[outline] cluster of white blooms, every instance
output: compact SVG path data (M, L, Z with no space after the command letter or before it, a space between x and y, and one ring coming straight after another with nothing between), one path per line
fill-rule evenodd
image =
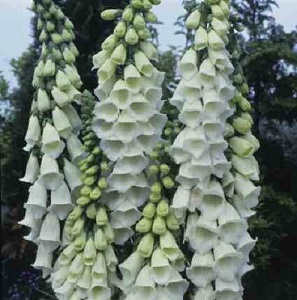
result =
M59 8L50 0L35 0L32 7L38 17L38 22L37 26L40 33L39 39L42 44L42 53L34 73L33 85L36 89L32 105L28 128L25 138L27 144L24 149L30 153L24 177L19 180L31 184L28 200L25 204L26 212L24 219L18 223L30 228L32 232L25 238L38 245L37 255L33 267L42 270L44 277L52 273L52 264L53 252L60 247L61 243L61 223L73 208L73 198L81 185L80 172L75 164L83 155L82 146L78 139L77 135L81 128L81 121L75 109L72 105L73 101L80 103L80 93L78 89L81 85L80 78L74 66L75 59L78 54L76 48L72 42L74 35L72 30L74 25L67 19Z
M230 9L228 0L209 0L201 2L191 13L186 22L187 29L195 30L194 44L184 55L179 65L182 78L170 102L180 110L179 119L185 126L174 141L170 152L176 163L180 164L179 174L176 179L180 185L173 198L173 209L180 222L186 222L185 239L194 253L190 266L186 272L188 277L197 288L195 299L242 299L241 276L252 268L248 265L249 253L256 242L248 235L246 218L253 214L252 208L256 206L260 190L250 180L258 180L258 166L252 154L258 149L258 143L250 131L252 121L250 115L240 112L234 104L246 106L248 102L236 90L232 80L234 69L229 52L225 49L228 43ZM232 156L229 160L227 152L232 152Z
M107 159L103 154L100 148L97 146L98 140L92 130L92 113L94 106L93 96L89 92L84 92L82 112L83 123L82 138L84 142L84 148L87 153L86 157L79 162L79 166L82 173L81 177L83 185L77 198L76 205L66 220L63 233L63 246L66 246L60 253L55 265L54 270L50 278L53 289L58 299L64 300L85 299L95 299L106 300L111 299L114 293L114 287L118 280L116 274L116 267L118 263L112 244L115 238L114 232L110 224L107 209L100 200L102 195L107 187L106 176L110 175L111 167Z
M111 223L116 235L116 244L124 244L133 234L132 227L141 215L138 207L144 204L149 192L149 184L144 172L149 163L148 155L160 140L162 131L167 119L160 111L163 104L161 100L162 94L161 85L164 79L164 73L159 72L150 61L157 59L157 50L148 39L151 35L146 26L146 22L155 21L156 17L150 10L156 1L131 1L131 5L127 6L124 11L110 10L103 12L102 16L106 19L118 17L118 21L113 33L103 42L101 51L93 57L94 68L98 69L97 73L99 86L94 92L100 101L94 109L95 118L93 127L94 131L100 139L100 146L110 161L115 163L112 173L107 179L109 187L103 198L111 211Z

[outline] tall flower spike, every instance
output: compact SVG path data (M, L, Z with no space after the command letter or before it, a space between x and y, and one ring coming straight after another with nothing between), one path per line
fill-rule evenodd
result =
M72 102L80 103L80 94L78 90L82 84L74 65L75 59L78 54L73 42L74 36L72 23L62 12L60 8L51 0L33 0L32 10L36 13L38 21L39 39L42 46L41 56L34 72L33 85L36 90L32 104L27 132L25 138L27 144L24 149L30 153L25 176L20 180L32 184L26 205L26 217L19 223L31 228L31 233L25 238L38 244L37 256L33 266L43 271L43 276L47 276L53 271L53 251L59 248L62 242L60 239L62 226L61 221L65 220L73 206L70 192L82 185L78 175L80 169L66 159L70 154L66 147L69 137L78 135L80 128L80 120ZM71 173L67 164L71 164Z
M149 163L148 155L161 139L161 133L166 121L166 116L160 113L162 105L162 92L161 85L164 79L164 74L158 71L152 63L156 56L157 51L149 40L150 34L146 24L151 20L155 19L151 10L153 1L132 1L122 12L118 11L115 16L117 23L113 33L103 42L101 51L93 57L94 67L97 71L98 79L98 85L95 92L99 99L99 103L95 105L93 129L100 140L100 146L107 157L114 164L114 168L107 180L109 186L103 198L111 211L111 224L114 229L116 237L115 244L124 244L133 234L132 227L141 216L139 209L144 203L149 193L149 185L144 171ZM102 13L102 17L108 19L112 11L108 10Z
M61 251L57 260L57 265L54 272L51 276L51 281L53 289L58 297L69 290L70 294L69 299L110 299L114 296L115 290L114 286L118 279L116 273L116 268L118 261L113 247L113 243L115 239L115 234L110 222L109 209L103 201L103 196L108 185L106 179L112 170L112 166L108 159L97 145L98 140L91 127L93 117L92 113L95 104L93 96L89 92L85 91L82 95L83 102L82 109L83 126L82 133L83 147L87 154L83 159L79 161L79 167L82 173L81 178L83 185L80 189L77 184L78 180L77 174L72 163L65 159L64 170L66 181L68 182L72 192L72 197L76 198L76 206L70 213L66 220L63 232L63 250ZM64 186L62 186L51 195L53 199L52 204L54 206L60 203L59 217L64 215L72 207L68 206L69 192L66 194L64 190Z
M180 62L180 71L182 78L170 102L180 110L179 119L185 126L175 140L170 150L171 156L180 165L179 174L176 178L180 185L173 199L173 209L177 218L182 222L186 221L185 239L194 253L191 264L187 271L187 276L197 288L195 299L205 298L212 299L239 299L242 295L240 278L247 270L248 254L255 242L247 233L247 223L245 218L253 214L252 208L256 205L260 189L250 182L251 179L258 179L258 165L252 156L259 146L257 141L251 133L252 119L245 110L251 108L242 93L247 91L247 86L237 73L240 68L228 51L232 46L227 44L230 38L229 1L222 0L210 1L205 0L196 6L189 14L186 24L189 30L195 30L194 44L187 50ZM246 236L246 251L239 245L243 235ZM230 151L233 157L228 157ZM235 81L241 81L239 85Z

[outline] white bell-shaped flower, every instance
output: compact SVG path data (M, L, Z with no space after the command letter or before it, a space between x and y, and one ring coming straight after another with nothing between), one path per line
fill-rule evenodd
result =
M108 138L108 140L104 140L102 136L102 139L100 143L100 146L103 151L108 158L112 161L116 161L118 159L122 157L125 152L126 148L125 144L124 144L120 141L116 139ZM93 129L98 136L99 138L100 136L94 124ZM113 124L111 123L110 123L108 124Z
M181 111L182 111L183 105L185 102L185 98L183 94L184 82L182 81L180 81L175 90L173 95L171 99L169 100L172 105L176 107Z
M210 48L214 50L221 50L225 48L225 44L221 37L217 34L215 30L210 30L208 34L208 43Z
M183 93L188 102L193 102L199 100L201 96L201 91L202 87L200 78L198 74L198 73L195 75L190 79L184 82L183 89Z
M126 144L132 142L139 134L139 127L136 121L130 116L126 113L122 112L119 117L117 122L114 125L113 129L117 138Z
M98 299L107 300L111 299L111 291L109 287L107 287L107 283L104 287L102 284L98 285L94 282L92 285L91 294L89 299L94 300Z
M241 238L238 242L237 247L237 251L241 252L243 255L246 261L250 260L249 259L249 255L252 250L254 247L257 241L257 239L254 239L246 232Z
M38 142L40 138L41 134L41 130L39 121L37 116L33 115L32 115L29 120L28 128L25 136L25 140L27 144L25 148L28 151L32 149Z
M109 59L105 61L105 62L100 68L97 73L99 81L100 84L111 78L114 74L116 70L117 65L112 62L111 59Z
M144 262L144 258L136 251L131 254L124 262L119 265L119 268L122 274L123 278L123 285L125 286L129 286L134 283L137 276L142 267Z
M225 73L230 74L233 72L234 72L234 68L230 60L226 51L224 50L217 50L219 51L209 49L208 53L211 61L220 71L224 71Z
M132 174L122 174L112 173L108 179L108 182L114 189L124 193L125 192L131 187L134 186L137 180L137 176L136 176Z
M200 26L196 31L195 33L194 44L195 50L199 51L207 47L208 43L208 39L209 39L207 31L204 27Z
M219 278L215 281L216 294L215 292L215 299L222 300L235 300L242 299L242 290L238 283L236 279L234 281L228 282L224 281Z
M225 37L228 33L228 26L222 21L216 18L213 18L211 24L212 27L217 34L221 37Z
M73 203L72 202L70 193L68 187L64 181L63 181L59 188L51 192L51 204L49 208L49 210L55 214L58 218L60 220L65 220L69 213L74 207Z
M168 283L165 286L165 294L167 298L163 298L165 299L169 299L176 300L183 299L183 297L188 288L189 284L189 282L183 278L182 277L179 273L178 271L173 268L172 269L172 273Z
M65 177L65 179L71 191L71 195L74 197L77 196L82 185L81 177L81 173L79 169L65 158L63 159L64 163L63 170Z
M214 269L216 273L219 278L225 281L231 282L236 279L235 278L237 273L238 273L243 262L243 257L242 253L236 251L232 246L221 241L214 247L214 251L215 263Z
M53 190L57 189L62 183L63 182L63 178L64 176L59 172L59 168L58 164L56 160L47 155L43 155L41 163L39 179L41 184L42 184L47 188L45 189Z
M198 71L197 66L197 54L195 50L191 48L183 55L183 56L179 64L179 71L182 76L187 80L192 78Z
M212 252L208 252L202 255L196 252L193 257L192 260L191 265L186 271L187 277L194 283L196 287L201 287L206 288L215 278L216 277L213 269L214 264L214 260Z
M70 264L73 259L77 254L77 251L75 246L74 243L72 243L66 247L60 254L57 261L60 265L64 266L66 265L70 265Z
M104 252L104 254L106 265L109 270L113 272L115 272L116 268L118 264L118 259L115 253L113 246L109 245L108 245Z
M24 177L20 178L20 181L28 183L33 183L36 181L39 174L39 166L38 157L32 153L31 153L27 163L26 169Z
M78 138L75 134L70 134L66 142L68 152L69 152L72 162L75 164L84 157L85 153L82 144Z
M59 247L60 243L60 223L58 218L51 212L49 212L46 216L42 224L40 232L38 239L49 251L53 251Z
M196 292L194 300L215 300L215 293L212 285L210 283L209 285L203 288L198 288L197 292Z
M91 288L91 279L92 281L91 275L92 273L91 266L86 266L85 265L84 270L80 277L77 281L77 286L83 289L85 289L87 290Z
M95 118L93 122L92 130L93 128L93 130L100 139L102 139L102 143L109 143L104 139L111 140L111 142L119 142L121 143L117 138L113 136L114 134L113 128L114 124L113 122L108 122L102 119Z
M236 171L238 172L247 178L251 180L259 180L259 166L254 156L249 157L247 158L243 158L236 155L233 155L232 158L232 164Z
M68 119L75 134L76 134L80 131L82 127L82 123L78 114L75 108L71 105L67 105L62 108L63 111L66 115Z
M184 256L183 255L183 254L179 248L179 247L176 242L174 236L169 232L171 231L167 230L166 233L160 236L160 248L164 254L171 262L179 259Z
M26 209L25 215L23 219L17 223L19 224L28 227L31 229L31 233L30 234L32 238L34 240L36 239L39 233L41 227L42 219L35 219L33 213L31 209ZM33 234L32 236L31 234L32 232Z
M137 155L135 156L126 156L119 160L117 162L114 167L113 172L113 173L120 174L129 174L136 175L140 173L147 167L148 163L148 158L143 155Z
M134 231L130 228L114 228L115 238L114 244L115 243L117 245L124 245L126 241L134 235Z
M55 294L56 297L60 300L64 300L69 299L70 296L74 290L75 286L73 283L66 280L62 285L54 290Z
M125 109L130 105L131 101L131 93L125 81L121 79L119 79L114 85L114 86L110 94L110 100L120 109Z
M65 281L66 280L69 273L69 265L63 265L65 266L60 266L53 274L52 272L51 279L51 283L52 287L54 290L62 285Z
M117 106L109 100L106 100L106 101L98 103L97 102L94 109L94 113L98 119L102 119L108 122L113 122L117 120L119 115L119 110Z
M145 41L141 42L140 43L140 48L142 52L146 55L148 59L153 60L157 60L159 55L158 51L154 45L150 42Z
M110 52L106 50L101 50L101 51L94 55L92 59L93 61L93 68L96 69L100 68L104 63L104 62L110 58Z
M47 210L47 191L45 187L38 181L36 181L33 186L30 187L29 192L29 197L27 202L24 206L25 208L30 210L32 213L34 218L37 219L41 219L46 212Z
M80 253L78 254L77 254L71 263L69 269L69 273L67 277L67 280L71 282L75 283L82 274L84 270L85 266L84 265L83 255L84 254Z
M56 128L49 123L47 123L44 128L43 130L42 139L42 145L41 149L43 153L55 159L56 158L60 156L64 149L65 145L60 139L60 136Z
M227 101L231 100L234 96L236 91L234 86L233 86L225 72L217 72L217 75L215 81L217 89L219 92L220 98L226 101ZM233 110L227 109L226 110L226 118L232 115L233 114Z
M201 254L205 254L206 253L210 250L217 244L218 240L218 232L216 223L217 222L208 220L207 217L200 216L195 226L191 225L189 229L190 231L188 235L189 242L192 248L196 251Z
M153 252L151 259L152 279L153 277L154 282L159 285L164 285L168 282L170 277L171 277L171 270L172 268L167 258L159 247Z
M67 93L59 89L58 87L54 86L51 92L51 93L56 104L62 108L65 106L70 104L72 99L70 97Z
M67 91L69 88L71 84L70 79L69 81L68 77L63 71L59 70L58 71L56 74L56 83L58 88L62 91Z
M256 212L250 208L253 208L258 201L258 197L255 197L255 199L251 199L243 198L241 196L234 194L233 198L232 199L232 203L241 217L245 218L249 218L255 214Z
M187 189L182 186L179 186L176 191L173 198L172 204L172 208L176 217L180 220L182 220L184 216L188 206L190 199L190 189Z
M57 106L56 106L52 113L52 116L54 125L60 136L66 139L67 139L72 131L72 127L69 120L68 119L67 115Z
M203 200L201 203L200 209L204 217L209 218L207 219L213 220L219 217L219 215L223 212L225 208L225 204L226 200L225 199L224 192L221 185L218 181L214 180L212 180L209 185L207 189L204 191Z
M222 178L222 185L225 192L228 197L232 198L234 194L234 177L230 171L226 172L225 172Z
M53 257L52 253L45 245L41 244L40 243L37 249L37 252L35 261L32 266L36 269L42 270L44 274L45 275L49 275L52 271L52 261Z
M183 106L183 108L179 116L179 120L191 128L195 128L201 120L203 107L202 106L201 99L194 101L190 102L186 102Z
M136 67L132 64L130 64L124 68L124 78L128 87L132 92L137 93L139 92L142 86L142 78L139 72Z
M98 87L94 90L94 93L100 101L103 101L107 99L110 93L113 88L116 81L116 77L114 76L111 77L103 82L100 83Z
M246 221L240 217L236 210L234 209L232 205L226 203L225 208L225 212L220 215L218 220L219 224L219 233L220 237L224 242L229 243L237 243L240 238L247 229L248 226Z
M154 68L153 66L145 54L141 51L136 51L138 52L134 53L134 57L135 65L138 71L144 75L148 77L149 77L153 74Z
M211 62L209 58L208 58L204 60L203 61L200 66L199 71L201 78L203 81L203 83L210 83L214 82L214 80L216 76L216 71L215 67L212 62Z
M149 118L153 116L154 113L153 108L151 104L142 94L138 93L133 96L132 102L128 109L129 114L136 120L139 121L147 122Z
M50 106L51 106L49 97L45 90L39 88L37 94L37 103L38 111L43 112L50 110Z

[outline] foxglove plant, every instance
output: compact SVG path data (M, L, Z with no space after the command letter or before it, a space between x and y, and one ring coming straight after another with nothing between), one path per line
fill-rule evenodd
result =
M186 21L186 25L189 30L195 30L194 44L186 52L180 62L180 71L182 78L170 102L180 110L179 119L185 126L175 140L171 148L171 155L180 167L179 174L176 179L179 185L173 200L173 208L181 223L186 222L185 239L194 253L190 266L187 270L187 276L197 288L195 299L239 299L242 295L241 276L252 268L247 264L249 252L256 242L248 235L246 218L253 214L251 210L257 203L260 188L251 183L250 179L257 179L257 164L252 155L257 149L258 143L251 133L251 117L247 114L242 114L240 110L241 105L248 106L248 102L235 88L234 84L238 75L233 76L234 70L230 55L226 48L228 44L230 7L228 0L207 0L200 3L190 14Z
M33 267L42 270L44 277L52 273L52 264L53 252L60 247L61 221L65 220L69 213L73 208L72 198L81 184L80 173L75 164L82 156L84 152L77 136L81 126L81 121L72 103L80 104L80 91L81 81L74 65L78 52L73 43L74 36L73 31L73 24L51 0L34 0L32 7L38 18L37 28L40 32L39 39L42 45L41 56L34 72L33 86L36 90L32 104L28 128L25 138L27 144L24 149L30 153L25 176L19 180L31 184L28 200L25 205L26 211L25 218L19 223L30 228L32 232L25 238L38 245L37 255Z
M88 92L83 92L83 98L82 117L84 126L82 132L82 138L84 142L84 146L87 156L78 163L82 172L83 185L76 201L76 206L69 215L65 223L63 235L63 249L60 253L55 265L55 269L51 277L52 286L58 299L111 299L115 291L114 287L118 280L115 272L118 261L112 245L115 238L114 232L111 226L108 214L108 209L101 200L101 197L107 187L106 177L110 174L111 168L111 164L98 146L98 140L92 129L92 113L95 103L92 95Z

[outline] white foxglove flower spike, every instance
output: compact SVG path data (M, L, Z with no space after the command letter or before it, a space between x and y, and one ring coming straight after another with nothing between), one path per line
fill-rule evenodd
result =
M21 178L20 177L20 181L29 183L33 183L37 180L39 173L39 166L38 157L32 153L31 152L26 168L25 176Z
M27 151L30 151L38 142L40 138L41 134L41 130L39 121L37 116L32 115L29 120L28 128L26 133L25 140L27 144L25 148L23 148Z

